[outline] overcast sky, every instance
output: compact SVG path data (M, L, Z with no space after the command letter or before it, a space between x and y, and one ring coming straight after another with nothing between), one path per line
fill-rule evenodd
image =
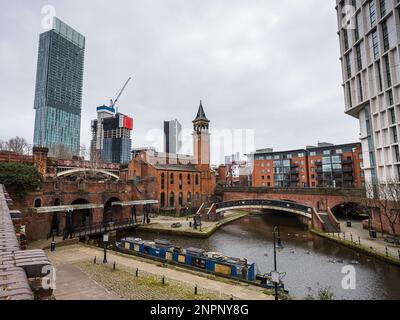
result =
M0 0L0 93L2 108L0 126L0 139L7 139L17 135L33 140L34 114L33 106L39 34L44 31L41 25L43 17L42 6L53 5L59 18L86 36L86 48L82 116L81 143L90 145L90 120L96 117L96 106L104 104L114 97L129 76L135 78L119 101L119 111L133 116L135 120L133 147L147 146L146 136L151 129L162 129L164 119L178 118L185 128L190 128L201 99L213 129L255 129L255 148L272 147L277 150L293 149L315 144L319 141L338 143L357 142L359 129L357 120L344 114L344 107L336 20L335 1L307 0L246 0L84 0L41 1L37 0Z

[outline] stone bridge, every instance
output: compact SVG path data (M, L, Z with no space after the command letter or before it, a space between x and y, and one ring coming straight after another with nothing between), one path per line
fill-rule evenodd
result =
M337 209L344 205L353 204L361 204L364 195L362 190L354 189L276 189L254 188L224 188L222 194L222 202L216 205L215 213L235 208L252 209L267 209L281 211L291 212L299 216L302 216L310 220L314 228L328 232L336 232L340 231L340 224L333 213Z

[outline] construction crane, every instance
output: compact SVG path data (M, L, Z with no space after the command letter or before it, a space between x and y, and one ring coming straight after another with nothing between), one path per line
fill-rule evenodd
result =
M125 83L123 87L117 96L115 100L110 99L110 107L114 109L115 106L121 96L131 79L131 76Z

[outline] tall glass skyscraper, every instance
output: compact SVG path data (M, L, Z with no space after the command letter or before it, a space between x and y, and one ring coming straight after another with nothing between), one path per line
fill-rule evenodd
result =
M34 146L50 148L50 155L55 156L62 154L78 155L80 147L80 138L82 95L85 42L85 37L55 17L52 29L40 35L37 69L36 85L34 107L36 111L34 135Z

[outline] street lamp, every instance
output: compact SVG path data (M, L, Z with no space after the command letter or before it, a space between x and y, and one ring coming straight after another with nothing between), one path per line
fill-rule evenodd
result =
M274 245L274 271L272 274L272 280L275 284L275 300L277 301L279 300L278 293L278 285L280 281L280 276L277 270L277 255L276 251L277 247L282 248L281 236L280 235L280 230L278 227L274 227L273 235Z
M103 263L105 263L106 265L107 261L107 247L109 239L109 236L106 232L103 236L104 253L104 256Z

